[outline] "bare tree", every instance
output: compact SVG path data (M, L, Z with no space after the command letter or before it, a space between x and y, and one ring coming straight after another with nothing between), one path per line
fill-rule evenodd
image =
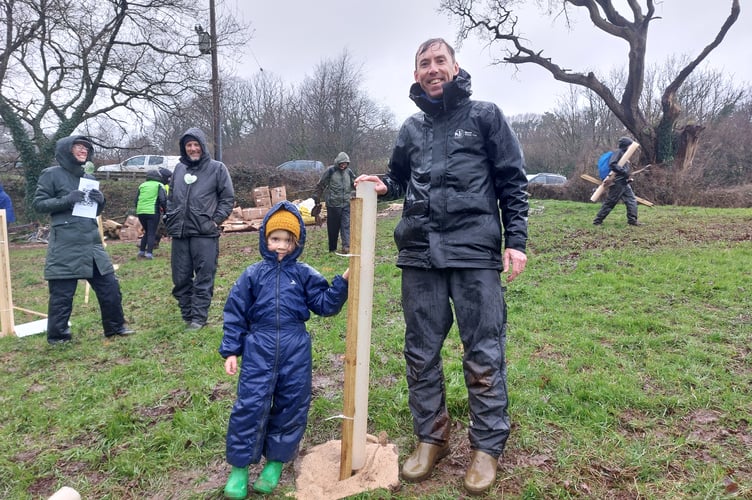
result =
M208 69L194 61L200 56L193 27L205 15L194 0L144 0L135 4L124 0L0 0L0 120L10 130L14 144L24 164L27 183L27 202L31 198L39 173L53 161L55 144L58 139L71 134L84 122L104 115L126 130L148 115L152 107L167 111L184 96L207 91L209 80ZM245 29L230 18L224 21L222 29L224 44L245 37ZM95 136L94 142L102 145Z
M644 157L652 163L676 159L675 163L682 169L690 163L702 126L694 124L687 124L677 136L676 123L682 111L678 97L678 92L689 76L712 51L720 44L731 27L738 19L740 11L740 0L730 0L730 13L716 35L700 53L677 72L661 93L661 113L657 120L648 120L641 106L641 97L644 89L645 61L650 23L658 18L655 14L655 0L646 0L644 9L638 0L630 0L625 4L631 14L631 20L621 14L611 0L548 0L549 12L560 12L566 20L571 9L578 8L586 9L594 27L606 34L623 39L629 46L627 77L622 88L610 87L592 71L575 72L556 63L539 49L533 49L519 33L514 8L518 0L495 0L490 2L470 0L442 0L441 9L454 15L460 19L459 39L464 39L474 32L494 43L501 42L505 48L505 55L500 62L516 65L531 63L544 68L557 80L589 89L597 95L642 145Z
M279 160L286 157L286 151L289 140L285 124L288 97L290 93L285 87L281 79L270 72L259 71L249 80L234 80L223 86L224 129L227 136L227 159L233 158L235 163L246 165L265 165L270 166L278 164Z
M302 141L293 146L292 151L303 151L315 159L321 159L326 162L333 160L338 151L346 151L357 158L363 158L373 153L380 157L384 152L363 151L365 138L368 133L372 139L384 131L393 129L393 115L387 110L374 103L361 88L362 70L352 59L346 50L336 59L324 60L315 68L313 76L307 77L298 90L298 98L294 100L288 125L301 127L296 135ZM384 148L383 144L375 145L369 141L369 148Z

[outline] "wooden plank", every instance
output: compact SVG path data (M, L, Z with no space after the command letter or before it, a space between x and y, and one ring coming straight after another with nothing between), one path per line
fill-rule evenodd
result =
M352 455L355 403L355 390L357 359L359 294L360 257L363 199L354 197L351 201L350 225L351 229L349 277L348 290L348 309L344 376L342 432L340 466L340 481L352 477Z
M601 181L594 177L587 174L581 174L581 178L585 180L593 183L599 185L601 184ZM646 206L653 207L654 203L647 200L636 195L637 202Z
M11 286L7 225L6 209L0 209L0 312L0 336L14 336L14 327L13 302Z

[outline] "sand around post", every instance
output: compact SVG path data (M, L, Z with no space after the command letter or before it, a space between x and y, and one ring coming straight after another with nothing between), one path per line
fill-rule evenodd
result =
M297 500L336 500L362 492L382 488L396 492L400 486L398 463L398 451L396 445L387 443L385 438L380 439L368 434L366 448L366 461L364 467L345 480L339 481L341 452L341 440L335 440L313 447L295 461L296 495Z

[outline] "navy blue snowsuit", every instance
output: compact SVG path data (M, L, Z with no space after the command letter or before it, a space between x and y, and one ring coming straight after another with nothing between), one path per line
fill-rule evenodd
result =
M247 267L232 287L224 309L224 334L219 350L223 358L233 355L242 357L236 399L230 416L226 440L227 463L240 468L259 461L262 454L269 460L288 462L293 458L305 430L311 397L311 378L312 368L311 339L304 323L310 318L310 310L323 317L338 314L347 298L349 284L338 274L330 285L323 276L309 265L297 261L305 246L305 228L302 218L293 203L282 201L273 207L266 216L260 229L259 248L263 260ZM302 227L298 247L278 263L277 256L266 247L266 225L270 216L281 208L296 214Z

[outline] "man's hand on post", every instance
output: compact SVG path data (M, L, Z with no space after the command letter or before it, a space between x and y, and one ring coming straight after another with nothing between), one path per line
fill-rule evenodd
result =
M385 195L387 192L387 187L382 180L378 176L374 175L360 175L353 181L356 188L359 182L371 182L375 183L375 191L377 195Z

